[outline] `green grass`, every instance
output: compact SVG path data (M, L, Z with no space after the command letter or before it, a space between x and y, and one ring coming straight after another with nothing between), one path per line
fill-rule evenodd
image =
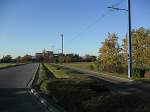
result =
M36 83L37 86L39 86L46 80L48 80L48 78L44 69L43 65L41 64L40 63L39 75L38 79Z
M53 73L56 78L70 78L72 76L67 75L65 72L60 70L60 67L56 67L46 64L45 64L49 70Z
M79 68L80 69L92 71L97 72L97 75L104 75L104 74L108 75L115 76L123 78L127 78L127 74L112 73L106 72L104 72L100 71L102 72L98 71L98 70L94 62L78 62L74 63L63 63L63 65L70 67Z
M41 89L48 97L52 98L53 95L53 99L56 99L55 102L56 103L64 108L66 111L71 112L82 112L86 111L85 104L87 104L90 100L91 99L99 97L99 96L104 97L106 96L104 95L108 95L109 91L106 87L101 85L102 84L95 84L94 82L88 81L79 80L71 79L54 79L52 80L48 80L41 85ZM93 105L95 105L94 103Z
M81 68L87 70L91 70L92 67L90 66L93 66L93 70L92 68L93 71L97 71L96 66L94 62L76 62L74 63L64 63L62 64L68 66L72 67Z
M40 89L49 99L55 101L53 102L61 106L68 112L150 112L150 103L144 100L143 99L144 94L136 94L124 95L116 93L115 94L111 92L111 91L107 86L102 83L89 78L89 77L83 75L82 73L63 68L55 65L55 66L47 64L46 63L47 68L52 72L55 77L48 78L46 73L43 67L41 65L40 69L40 73L39 78L43 79L42 80L40 84Z
M69 71L71 70L60 68L62 67L54 66L46 64L47 68L52 72L55 77L56 78L51 78L47 79L46 74L43 67L41 65L40 68L40 73L38 82L38 86L40 86L40 90L49 98L53 100L53 101L61 106L66 110L69 112L82 112L86 110L86 109L84 106L86 101L88 101L92 98L95 97L104 96L110 93L109 89L104 85L101 83L89 78L88 77L83 75L83 77L81 74L74 71Z
M0 68L2 68L14 66L17 64L15 63L0 63Z

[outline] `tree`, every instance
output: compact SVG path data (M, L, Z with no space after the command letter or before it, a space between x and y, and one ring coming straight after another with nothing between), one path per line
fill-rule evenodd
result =
M1 60L2 63L8 63L12 62L12 58L11 55L5 55L7 56L3 56L3 58Z
M78 54L75 54L73 57L72 61L75 62L79 62L80 60L80 58Z
M123 56L122 63L126 66L127 66L128 56L128 38L127 33L125 37L122 41L123 41L122 46L122 58Z
M68 62L66 63L71 62L72 62L73 54L66 54L65 58L65 62Z
M127 69L128 55L128 36L126 35L124 39L122 41L122 47L119 46L118 41L118 36L117 38L116 34L112 34L108 33L108 36L102 44L102 46L99 50L99 56L98 60L100 65L100 68L102 68L102 70L111 71L109 70L114 70L119 71L120 67L124 72L125 73L127 73ZM139 68L143 70L147 67L149 67L150 65L150 60L149 62L150 56L150 30L148 29L144 29L142 26L141 28L132 30L132 58L133 68Z
M31 62L32 60L32 56L30 55L26 55L21 58L21 62Z
M58 59L59 63L63 63L65 60L65 55L63 54L59 54Z
M121 56L120 54L121 48L119 46L118 42L118 38L116 34L112 34L108 33L108 37L106 38L104 42L102 42L102 46L99 50L99 57L98 59L100 64L102 68L102 69L106 69L114 72L115 70L116 72L117 68L121 63L119 57Z
M95 62L96 60L96 56L91 56L93 55L86 54L84 57L84 61L87 62Z
M65 57L65 62L79 62L80 60L80 56L77 54L66 54Z
M21 56L19 56L15 59L16 61L17 62L21 62Z
M132 56L133 64L134 66L144 68L148 65L150 65L149 58L150 60L150 38L149 31L145 29L142 27L136 30L133 30L132 33Z

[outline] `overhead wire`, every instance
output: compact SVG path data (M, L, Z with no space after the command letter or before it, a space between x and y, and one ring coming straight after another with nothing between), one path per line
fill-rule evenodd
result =
M97 18L99 19L97 19L93 22L91 24L87 25L87 27L76 35L76 36L71 39L71 41L72 41L77 38L83 34L89 29L95 25L101 20L109 14L115 10L112 9L110 9L106 11L99 17ZM118 6L125 0L120 0L120 1L116 3L113 5L112 4L113 7Z

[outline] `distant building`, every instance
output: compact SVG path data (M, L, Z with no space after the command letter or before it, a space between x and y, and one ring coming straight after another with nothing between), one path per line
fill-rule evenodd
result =
M41 57L45 56L44 55L43 53L36 53L35 56L36 58Z
M43 50L43 52L41 53L35 53L35 56L37 60L38 61L43 62L41 61L52 62L53 61L53 57L54 57L53 51L49 51Z

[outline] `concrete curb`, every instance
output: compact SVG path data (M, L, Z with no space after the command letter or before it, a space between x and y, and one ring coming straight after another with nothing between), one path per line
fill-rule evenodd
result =
M26 86L26 88L30 88L31 86L31 88L35 85L33 85L35 81L36 75L38 74L39 68L40 65L38 63L38 65L33 76L28 82Z
M39 64L35 73L33 77L30 82L32 82L31 87L30 85L29 93L36 97L39 102L47 109L47 112L67 112L65 110L58 105L51 102L44 96L43 96L36 86L35 84L37 79L38 74L39 72L40 64Z

